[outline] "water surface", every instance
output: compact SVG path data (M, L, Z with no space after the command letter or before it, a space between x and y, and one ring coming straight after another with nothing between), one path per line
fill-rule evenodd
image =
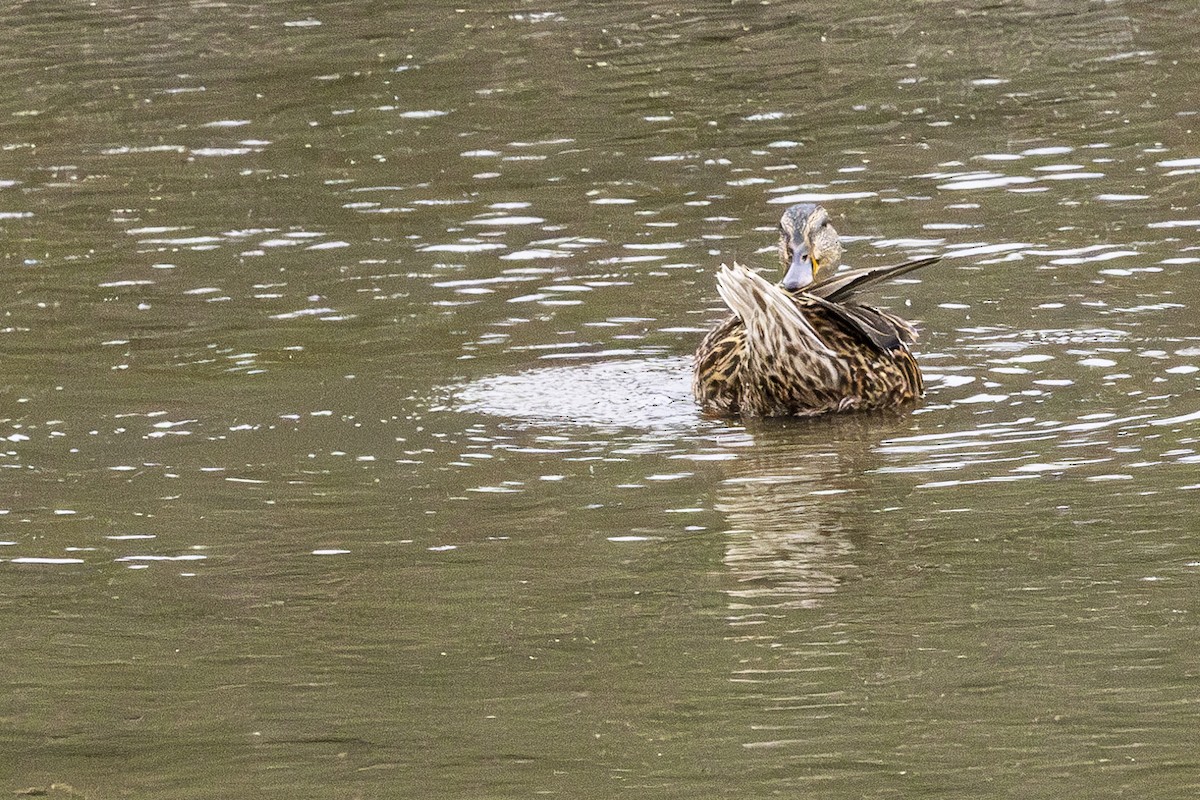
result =
M1198 787L1194 651L1200 554L1193 509L1200 487L1199 209L1193 5L1050 1L885 8L863 2L679 7L657 2L387 9L360 3L18 5L0 12L7 87L0 95L0 217L6 278L1 296L0 622L5 643L0 772L7 790L96 797L407 796L886 797L1194 795ZM702 418L688 398L689 353L721 311L713 271L732 259L770 270L778 214L801 200L828 206L856 267L943 253L942 264L877 291L875 301L920 322L928 399L908 414L744 422Z

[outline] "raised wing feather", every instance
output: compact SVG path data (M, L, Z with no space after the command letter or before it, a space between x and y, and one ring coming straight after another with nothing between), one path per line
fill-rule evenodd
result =
M941 258L936 256L912 260L898 265L851 270L837 273L804 288L805 293L833 302L844 302L868 287L896 278L913 271L938 262Z
M793 297L784 289L767 281L746 267L735 262L732 268L722 264L717 276L718 292L730 309L741 318L752 338L760 338L764 330L770 330L783 337L803 342L809 350L831 357L837 357L806 318Z
M917 333L911 324L895 315L872 307L855 303L835 303L813 296L808 301L817 304L833 318L839 321L843 329L857 336L879 352L886 353L917 341Z

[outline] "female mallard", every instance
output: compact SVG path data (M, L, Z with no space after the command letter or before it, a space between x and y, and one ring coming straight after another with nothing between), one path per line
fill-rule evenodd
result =
M786 273L777 286L735 261L732 268L722 265L717 278L719 294L733 313L705 336L696 352L692 390L705 412L754 416L789 415L811 416L835 411L897 408L921 397L924 389L919 367L908 347L918 336L913 326L898 316L852 300L862 289L939 261L933 256L894 266L837 272L843 248L824 208L801 203L785 210L780 223L779 256Z

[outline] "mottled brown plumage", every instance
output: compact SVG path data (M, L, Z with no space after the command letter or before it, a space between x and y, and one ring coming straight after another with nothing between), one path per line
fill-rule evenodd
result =
M855 294L868 287L938 261L934 256L895 266L837 272L842 247L823 207L803 204L788 208L780 222L780 257L786 271L783 281L776 286L739 263L718 270L718 292L734 313L706 335L696 352L692 391L706 412L727 415L765 416L786 415L810 416L837 411L899 408L921 397L924 389L919 367L909 348L918 336L912 325L896 315L854 301Z

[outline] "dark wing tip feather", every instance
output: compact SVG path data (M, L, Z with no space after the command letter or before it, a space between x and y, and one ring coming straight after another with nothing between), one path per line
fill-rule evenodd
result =
M807 293L834 302L844 301L871 286L896 278L913 271L936 263L941 260L941 256L931 256L913 260L897 265L853 270L836 274L803 289Z

